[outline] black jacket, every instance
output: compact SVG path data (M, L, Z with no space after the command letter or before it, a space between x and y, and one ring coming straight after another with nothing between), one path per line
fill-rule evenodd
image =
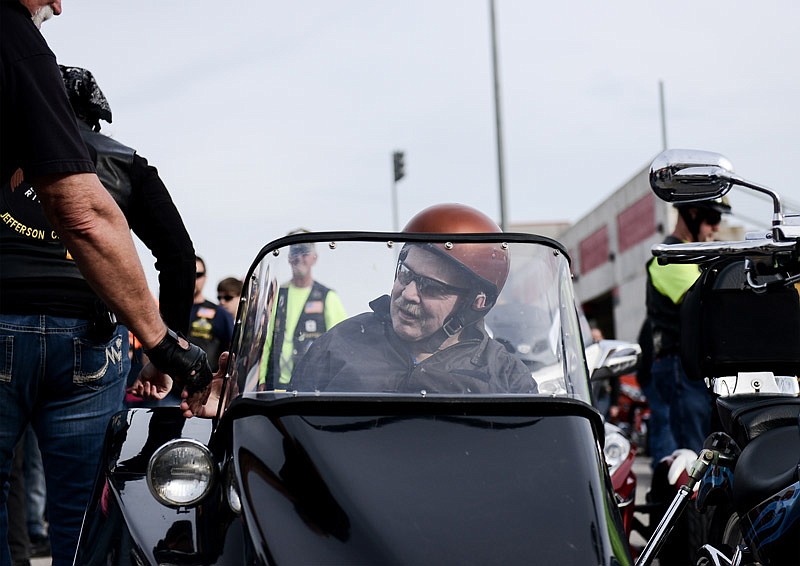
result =
M389 315L389 296L383 296L369 303L374 312L360 314L340 323L316 340L295 369L290 388L302 391L320 390L342 392L353 392L458 393L488 394L495 393L536 393L536 385L528 368L497 342L489 338L484 329L476 324L465 329L459 342L416 364L402 339L394 333Z
M96 167L99 179L121 208L132 230L154 255L159 276L161 314L168 326L185 334L188 330L195 282L195 255L193 245L182 219L156 169L132 149L107 136L92 131L87 125L79 123L80 134ZM3 292L0 296L0 313L38 314L90 318L96 310L99 301L49 223L31 185L24 181L14 189L9 182L0 188L0 218L14 218L0 225L0 256L3 260L3 268L0 272Z

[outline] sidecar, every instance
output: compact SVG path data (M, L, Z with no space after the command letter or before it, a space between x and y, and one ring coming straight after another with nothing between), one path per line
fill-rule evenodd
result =
M75 564L461 564L624 565L632 562L603 451L605 426L592 404L588 372L565 248L551 239L525 234L436 234L329 232L292 235L265 245L247 273L236 321L231 360L223 381L215 419L184 419L177 408L132 409L116 414L109 426L99 477L83 525ZM499 295L489 301L503 318L472 322L480 339L459 339L475 369L426 370L428 361L408 362L409 372L386 376L380 358L400 352L390 318L384 318L379 334L371 335L378 304L390 304L399 281L441 292L441 281L405 268L409 250L436 248L440 262L448 262L448 251L461 246L492 245L508 258L509 274ZM291 332L293 371L287 379L280 369L287 297L293 254L298 249L314 255L314 279L339 298L349 318L319 329L319 317L308 316ZM353 378L338 381L320 376L334 364L347 365ZM327 299L311 296L302 311L317 315ZM482 365L487 350L496 358L490 382ZM501 371L522 367L523 378L512 384ZM445 285L443 289L459 298L463 289ZM440 347L428 360L448 351ZM530 324L531 316L548 324ZM519 352L512 344L529 345Z

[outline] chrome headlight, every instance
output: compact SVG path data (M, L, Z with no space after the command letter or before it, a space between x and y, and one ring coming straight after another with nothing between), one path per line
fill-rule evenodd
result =
M201 501L210 491L214 480L216 467L209 449L201 443L192 439L176 439L166 443L157 449L149 461L147 472L147 483L152 494L162 504L171 507L185 507L194 505Z
M618 428L611 425L606 425L605 430L605 437L604 454L609 470L609 474L613 475L614 471L625 461L629 454L631 449L631 443Z

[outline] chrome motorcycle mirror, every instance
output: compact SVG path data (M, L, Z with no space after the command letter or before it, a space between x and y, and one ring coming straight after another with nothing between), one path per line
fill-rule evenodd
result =
M652 163L650 169L650 184L652 189L659 198L671 203L698 201L719 198L728 192L732 186L733 166L723 155L705 151L672 149L660 153Z
M734 173L732 163L721 154L700 150L671 149L664 151L655 158L650 167L649 179L652 190L662 200L673 203L695 202L715 199L723 196L735 185L746 187L769 196L773 202L773 238L777 241L782 240L783 215L780 195L765 187L745 180Z

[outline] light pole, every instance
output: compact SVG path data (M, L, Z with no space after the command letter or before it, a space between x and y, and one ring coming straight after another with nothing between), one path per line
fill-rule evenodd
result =
M498 177L498 184L500 207L500 228L506 232L506 211L504 177L504 164L502 136L500 93L496 31L495 4L494 0L490 0L490 13L492 54L495 112Z

